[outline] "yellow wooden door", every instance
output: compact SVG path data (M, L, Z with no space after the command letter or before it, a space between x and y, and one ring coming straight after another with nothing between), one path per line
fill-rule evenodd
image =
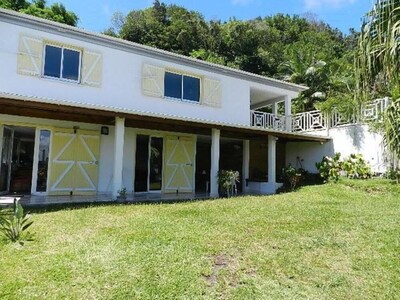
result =
M164 176L164 192L168 193L187 192L194 193L194 181L195 147L195 139L191 137L167 136L165 144Z
M54 195L85 195L90 195L95 194L97 190L98 172L99 142L99 136L97 132L79 130L75 134L73 130L65 129L56 129L53 133L51 156L50 177L49 187L50 186L49 194Z

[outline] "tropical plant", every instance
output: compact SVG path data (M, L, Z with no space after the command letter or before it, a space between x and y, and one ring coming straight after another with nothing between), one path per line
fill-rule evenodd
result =
M221 189L224 194L228 197L229 197L237 193L237 185L240 181L240 175L238 171L230 170L221 170L218 175L218 182Z
M25 213L23 208L21 204L16 200L14 200L14 207L10 213L3 212L0 216L0 231L8 241L13 242L17 242L22 245L23 245L25 241L31 241L34 237L29 233L28 228L34 223L30 219L30 215Z
M384 122L383 131L386 145L391 152L398 158L400 158L400 82L400 0L376 0L373 9L366 15L359 39L359 44L356 59L357 83L357 91L361 99L368 99L375 96L392 96L392 101L384 115Z

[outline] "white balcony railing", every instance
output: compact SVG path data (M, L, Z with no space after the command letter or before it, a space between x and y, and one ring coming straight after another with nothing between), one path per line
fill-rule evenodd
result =
M381 99L377 99L363 106L359 114L346 115L342 114L335 110L330 114L317 110L297 114L289 116L280 116L270 113L258 111L251 111L251 126L261 128L279 131L294 132L308 132L318 130L324 130L345 125L371 121L380 119L383 112L389 104L389 98L385 98ZM290 124L292 126L286 126Z
M267 113L259 111L251 111L251 126L256 127L258 127L266 129L270 129L278 131L285 131L286 129L286 117L282 116L278 116L271 113Z

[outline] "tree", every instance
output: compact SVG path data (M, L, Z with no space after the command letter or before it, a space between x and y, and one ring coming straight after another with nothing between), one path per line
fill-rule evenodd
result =
M0 7L10 9L31 15L70 25L72 26L76 26L78 21L78 16L73 12L66 9L64 5L59 3L55 3L48 7L45 0L34 0L32 3L24 0L0 0Z
M390 151L400 159L400 61L400 0L376 0L375 5L365 18L360 35L356 63L358 86L358 91L361 98L366 99L371 96L392 96L392 102L385 112L383 130L386 144Z

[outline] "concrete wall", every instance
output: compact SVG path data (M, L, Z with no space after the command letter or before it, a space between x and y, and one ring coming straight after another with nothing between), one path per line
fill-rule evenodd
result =
M332 139L331 141L323 144L318 143L306 142L287 143L286 152L286 163L296 167L302 167L310 172L316 173L318 172L315 166L315 162L320 162L324 156L331 156L338 152L342 153L342 157L346 157L353 153L362 154L364 158L371 166L374 172L382 173L385 172L387 163L383 145L383 139L381 135L369 131L369 125L351 125L334 128L329 130L329 135ZM313 134L328 135L328 131L317 131Z

